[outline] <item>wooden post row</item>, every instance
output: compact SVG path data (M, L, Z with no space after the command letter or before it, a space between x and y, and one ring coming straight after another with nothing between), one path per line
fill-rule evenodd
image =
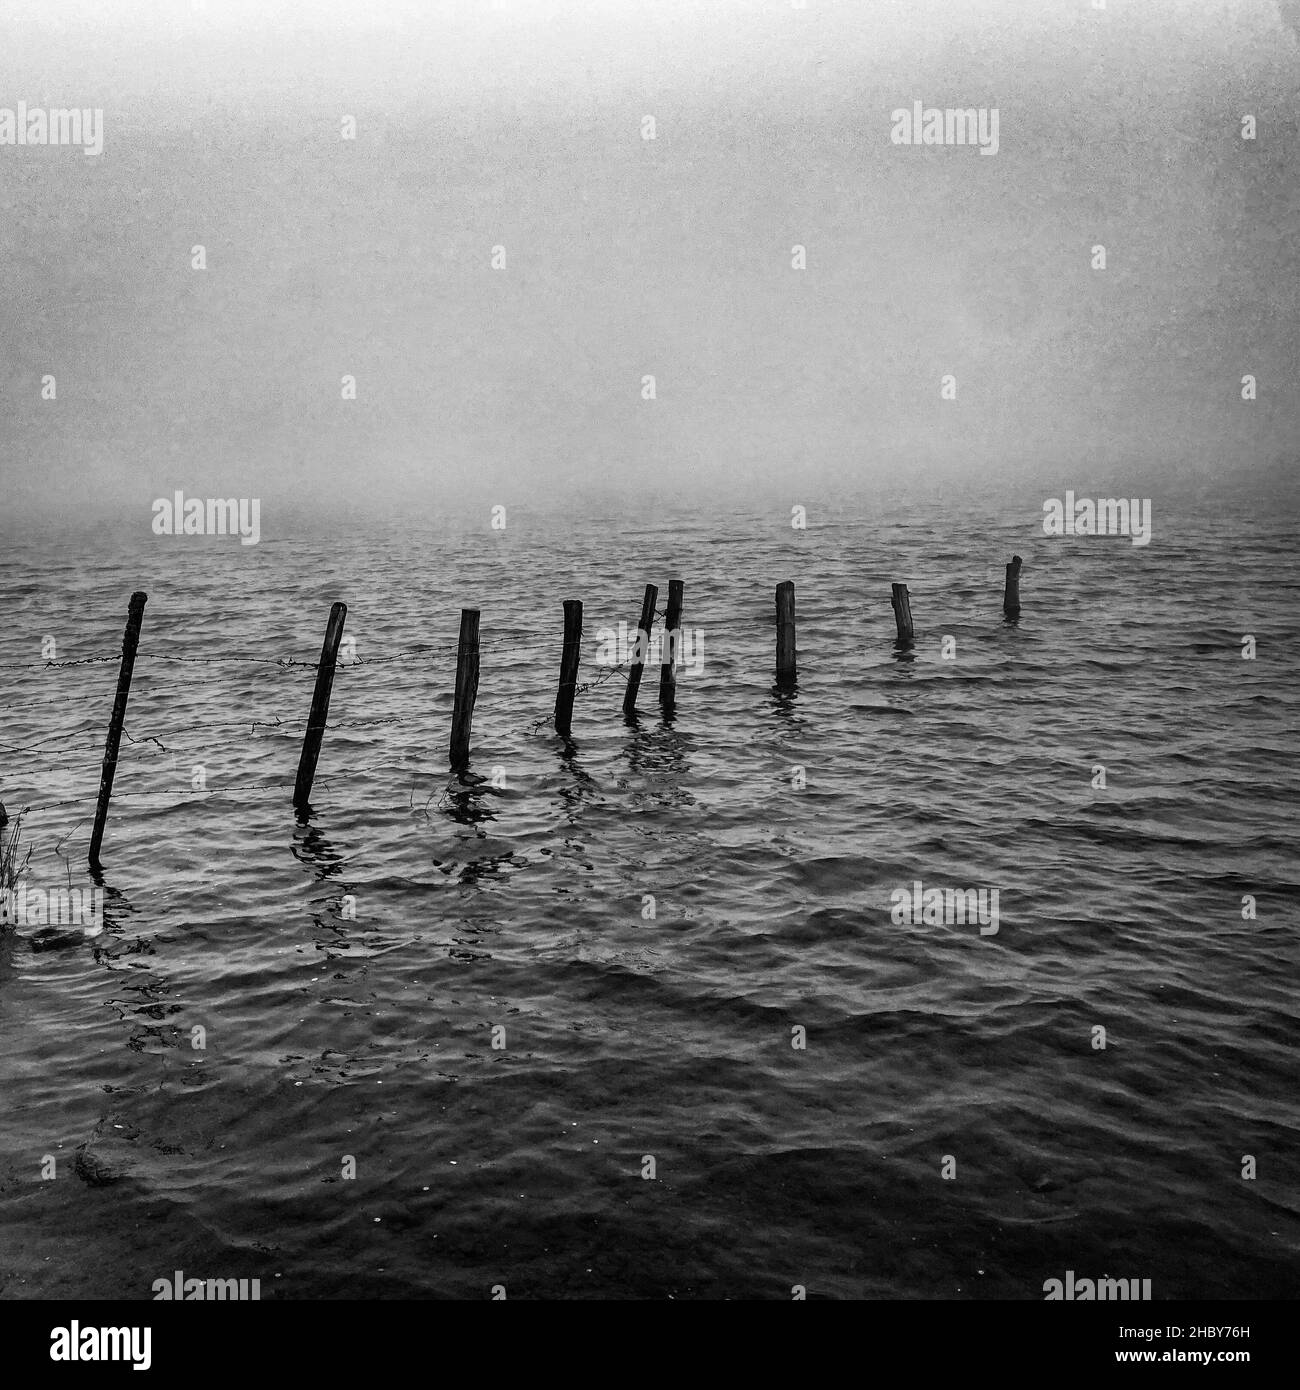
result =
M92 869L100 869L100 854L117 763L122 731L147 595L138 591L131 595L122 647L122 654L117 687L107 735L96 808L88 858Z
M124 637L118 683L107 737L89 855L90 866L98 867L147 594L138 591L131 596ZM337 656L347 612L347 605L337 601L332 607L322 647L309 720L301 752L294 793L294 806L302 810L308 805L327 721ZM472 720L479 678L479 609L462 609L450 750L451 767L459 772L468 765ZM564 600L564 640L554 718L556 731L567 737L571 733L573 705L580 662L583 604L578 600ZM670 581L660 685L660 701L670 713L676 696L676 669L685 582L675 578ZM794 679L797 669L794 582L785 580L776 589L777 629L776 668L778 679ZM625 713L634 713L648 649L658 589L649 583L645 590L623 706ZM891 597L899 641L911 642L915 636L907 585L894 582ZM1023 562L1018 554L1005 566L1004 611L1014 617L1020 613L1019 578Z

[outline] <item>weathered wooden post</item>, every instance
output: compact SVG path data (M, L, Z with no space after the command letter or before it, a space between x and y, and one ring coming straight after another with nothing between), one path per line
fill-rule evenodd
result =
M293 799L293 806L300 811L308 807L319 755L327 722L338 648L340 644L347 611L346 603L336 601L332 606L321 651L313 697L298 768Z
M634 656L629 673L623 705L625 716L635 713L636 700L644 668L645 658L648 652L650 632L652 628L658 591L656 585L646 584L642 610L637 632Z
M914 632L907 585L895 582L892 586L891 603L895 614L898 640L910 643L914 637Z
M115 774L122 731L147 595L138 591L131 595L123 640L118 682L106 742L95 816L88 857L92 869L100 868L100 852Z
M676 681L675 668L680 640L680 631L684 590L684 581L672 578L669 583L669 595L665 619L663 660L661 664L660 701L666 713L671 713L675 703Z
M796 676L796 643L794 586L792 581L784 581L777 586L776 595L777 629L776 656L776 673L779 681L792 681Z
M479 629L480 611L476 609L462 609L457 658L457 666L450 750L450 764L453 771L462 772L468 767L472 720L479 679Z
M1019 589L1019 578L1022 565L1022 558L1015 554L1011 561L1006 565L1005 574L1004 599L1004 611L1007 616L1014 617L1018 616L1020 612Z
M571 731L572 714L580 660L583 606L580 600L564 600L564 635L559 683L555 702L554 723L557 732L567 738Z

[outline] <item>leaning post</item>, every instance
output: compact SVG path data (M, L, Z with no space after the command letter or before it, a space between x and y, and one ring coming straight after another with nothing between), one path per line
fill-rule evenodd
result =
M318 760L327 722L338 649L342 636L347 610L345 602L335 602L332 606L322 647L308 723L304 738L295 784L293 806L302 812L308 807Z
M641 615L636 636L634 657L629 671L623 705L625 716L634 714L639 687L644 669L645 658L648 653L650 634L653 625L658 589L654 584L646 584Z
M147 594L137 591L131 595L123 640L118 682L105 747L95 816L88 857L91 869L100 869L100 852L116 770L121 737Z

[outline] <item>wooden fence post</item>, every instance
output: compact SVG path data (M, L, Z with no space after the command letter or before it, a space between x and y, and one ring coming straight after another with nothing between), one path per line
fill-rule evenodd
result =
M347 611L346 603L336 601L332 606L321 651L309 719L300 756L293 799L293 806L300 811L307 810L328 715L338 649L341 639Z
M563 605L564 611L564 635L559 683L555 702L554 723L557 732L567 738L571 732L572 714L580 661L583 606L580 600L565 600Z
M147 595L138 591L131 595L123 640L118 682L106 742L95 816L88 857L92 869L100 869L100 852L115 774L122 731Z
M660 687L660 701L666 713L671 714L675 703L676 684L675 667L679 644L684 591L684 580L670 579L664 634L664 649L662 655Z
M1022 565L1022 558L1015 554L1011 561L1007 563L1005 571L1004 600L1004 611L1007 616L1014 617L1019 615L1020 611L1019 588L1019 578Z
M779 680L788 682L796 678L796 642L794 585L792 581L785 581L777 585L776 595L777 629L776 656L776 673Z
M658 590L654 584L646 584L642 610L637 632L635 656L630 668L623 705L625 716L635 713L636 700L644 668L645 657L648 653L649 636L652 629Z
M479 674L479 631L480 611L476 609L462 609L457 658L457 666L450 750L450 764L453 771L462 772L468 766L473 712L477 693Z
M891 601L896 620L898 640L910 643L915 638L907 585L899 583L893 583Z

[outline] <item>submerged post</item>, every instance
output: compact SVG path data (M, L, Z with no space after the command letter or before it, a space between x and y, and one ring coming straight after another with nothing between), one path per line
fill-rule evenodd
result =
M336 601L332 606L321 651L310 713L299 762L293 800L294 808L304 811L308 806L327 720L337 657L347 611L346 603Z
M676 682L675 669L680 639L680 631L684 591L684 580L671 579L669 585L669 595L666 613L663 658L661 665L660 701L666 713L671 713L675 702Z
M476 609L462 609L458 647L453 716L450 746L450 766L456 772L462 772L468 766L473 711L477 693L479 673L479 629L480 611Z
M554 723L557 732L567 738L571 731L572 713L577 681L580 659L583 606L580 600L565 600L563 605L564 611L564 634L560 675L555 704Z
M777 586L776 595L777 631L776 654L776 673L779 680L788 681L796 677L796 643L794 586L792 581L784 581Z
M95 816L88 857L90 866L96 869L100 867L100 851L115 774L124 719L147 595L138 591L131 595L123 640L118 682L106 742Z
M895 582L892 586L891 603L895 614L898 640L910 643L914 637L914 632L907 585Z
M653 622L658 590L656 585L646 584L641 615L636 636L635 650L629 674L623 705L624 714L629 715L635 713L635 706L649 644L649 637Z
M1005 571L1004 602L1004 611L1007 616L1014 617L1020 614L1019 588L1019 577L1022 565L1022 558L1015 554L1011 561L1007 563Z

